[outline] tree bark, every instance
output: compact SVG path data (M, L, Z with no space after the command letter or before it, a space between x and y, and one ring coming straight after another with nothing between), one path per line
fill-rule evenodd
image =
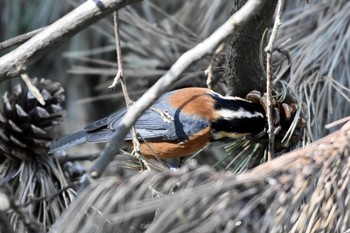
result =
M276 8L277 0L271 0L269 1L262 1L263 6L259 7L259 11L255 11L251 16L249 21L246 23L245 27L240 28L228 41L226 45L226 58L225 75L224 75L228 90L227 95L244 97L252 90L257 90L263 93L266 92L266 81L263 67L261 67L260 57L264 52L263 50L266 43L264 42L261 51L261 43L263 39L263 33L269 26L272 20ZM239 10L248 0L235 0L234 3L233 13ZM265 64L265 59L263 59L263 64Z

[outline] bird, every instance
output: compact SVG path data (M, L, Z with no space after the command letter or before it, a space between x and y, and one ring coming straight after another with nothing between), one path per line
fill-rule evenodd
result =
M158 100L140 116L134 125L136 131L140 142L140 151L143 156L147 158L159 158L163 159L174 158L181 158L195 153L207 146L209 143L226 139L235 139L250 135L254 135L258 134L264 130L266 126L266 116L265 111L261 104L252 102L239 97L224 96L207 88L195 87L189 87L168 92L160 96ZM83 129L76 132L53 141L49 152L52 153L63 150L85 143L94 143L107 142L111 141L113 133L117 128L119 123L128 109L124 108L88 125ZM131 145L132 135L130 132L125 138L125 142Z

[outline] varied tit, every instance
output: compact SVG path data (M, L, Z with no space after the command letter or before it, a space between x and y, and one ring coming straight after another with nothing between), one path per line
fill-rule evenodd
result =
M257 103L253 103L238 97L229 97L223 96L207 88L184 88L163 94L136 122L134 126L139 136L140 144L140 150L143 156L151 158L156 154L160 158L170 158L187 156L196 152L205 147L208 143L228 138L239 138L248 135L254 135L263 131L266 125L265 111L261 105ZM87 126L82 130L63 137L53 142L50 151L51 153L78 145L87 142L97 143L110 141L114 132L127 110L123 109L119 111L92 123ZM132 138L130 133L125 137L125 141L131 142Z

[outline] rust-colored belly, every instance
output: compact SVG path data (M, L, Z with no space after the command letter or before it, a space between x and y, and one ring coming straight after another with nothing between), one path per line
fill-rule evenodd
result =
M181 157L189 155L194 153L198 151L204 147L209 143L211 137L210 133L210 129L209 127L189 138L191 139L181 143L175 142L155 142L141 143L140 148L142 155L148 158L154 158L154 154L158 155L159 158L170 158Z

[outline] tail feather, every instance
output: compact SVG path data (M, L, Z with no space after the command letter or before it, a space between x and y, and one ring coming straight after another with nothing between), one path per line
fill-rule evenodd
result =
M86 142L86 139L87 133L85 130L81 130L69 135L63 137L58 139L59 140L54 141L51 143L51 147L49 151L49 153L53 153L58 151L67 149L72 147Z
M94 132L89 132L86 136L86 142L98 143L103 142L109 142L112 138L114 131L110 129L104 129Z

